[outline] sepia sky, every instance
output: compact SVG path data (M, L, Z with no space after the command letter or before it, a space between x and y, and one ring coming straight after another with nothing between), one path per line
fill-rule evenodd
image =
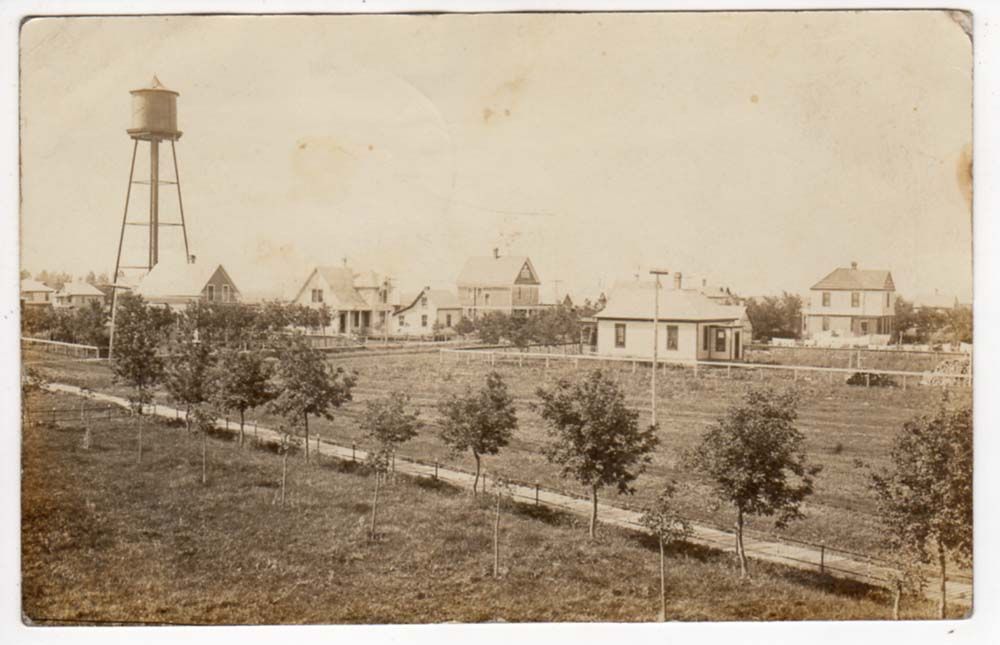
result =
M193 253L202 261L222 261L245 294L303 281L310 265L342 262L390 273L402 287L451 287L466 256L500 252L530 255L543 281L543 299L565 292L588 298L652 266L706 276L745 295L803 291L837 266L890 269L903 296L936 290L971 299L971 40L947 12L857 12L138 18L41 19L27 22L22 31L22 266L28 270L113 271L129 167L130 89L147 86L153 74L180 94L178 159ZM145 247L142 228L129 228L123 264L138 264ZM170 221L177 208L172 185L161 188L161 219ZM166 230L160 259L183 253L175 230ZM136 185L132 201L135 220L147 213L148 189ZM149 173L142 145L136 175ZM160 171L171 173L168 147Z

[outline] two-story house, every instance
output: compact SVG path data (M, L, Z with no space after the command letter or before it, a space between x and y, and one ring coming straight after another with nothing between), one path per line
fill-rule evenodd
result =
M803 335L809 338L824 336L850 336L891 335L895 328L895 288L890 271L859 269L855 261L850 268L838 268L811 287L808 304L803 316Z
M55 295L55 302L57 307L64 308L79 308L88 306L92 303L97 303L103 306L105 302L105 293L95 286L86 282L67 282L63 286Z
M494 249L493 257L472 257L467 260L457 280L458 297L464 316L474 319L495 311L507 314L525 316L541 308L539 294L541 282L531 260L525 256L500 256L498 249Z
M392 334L421 336L432 334L435 326L442 329L452 328L462 317L462 308L456 296L449 291L433 289L426 287L418 293L401 296L401 305L392 316L393 323L390 328Z
M31 279L25 279L20 281L20 301L23 306L32 307L47 307L53 305L53 297L56 291L39 281Z
M377 331L386 325L393 310L391 285L388 279L374 272L355 273L353 269L345 265L340 267L334 266L318 266L313 269L293 299L294 303L316 308L328 307L331 311L334 333L348 334L361 330Z

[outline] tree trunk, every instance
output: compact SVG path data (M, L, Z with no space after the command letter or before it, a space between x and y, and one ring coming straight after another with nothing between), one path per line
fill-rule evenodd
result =
M497 495L495 515L494 532L494 578L499 578L499 528L500 520L501 498L501 493L502 489L500 487L496 487L497 491Z
M240 425L239 446L242 448L244 445L244 437L245 415L245 411L242 407L240 410Z
M305 441L305 446L304 457L307 464L309 461L309 432L308 417L308 413L305 413L304 416Z
M480 477L480 470L481 462L480 455L474 451L473 453L476 463L476 468L474 481L473 488L473 495L477 496L478 484Z
M142 413L141 406L139 411L138 426L138 456L137 463L141 464L142 460L143 448L142 421Z
M660 618L661 622L666 622L666 605L665 582L665 562L664 545L662 535L660 535L659 538L660 560L661 603Z
M595 485L592 486L592 512L590 520L589 534L590 538L594 538L596 535L596 528L598 504L598 487Z
M202 484L207 484L207 429L202 429Z
M281 490L281 495L280 497L282 507L285 502L286 481L287 475L287 459L288 451L287 446L283 452L282 459L282 467Z
M191 408L190 404L187 404L185 410L185 426L188 433L192 432L191 431Z
M937 544L939 565L940 569L940 590L939 619L946 619L946 562L945 551L943 545L939 539Z
M900 620L900 607L902 591L902 582L898 580L894 583L893 603L892 616L893 620Z
M370 540L374 542L376 534L376 519L378 498L380 478L380 474L378 470L375 471L375 485L372 508L372 512L370 528Z
M744 523L743 510L738 508L736 527L736 538L737 554L739 559L740 569L740 577L745 579L748 575L746 558L743 541L743 531Z

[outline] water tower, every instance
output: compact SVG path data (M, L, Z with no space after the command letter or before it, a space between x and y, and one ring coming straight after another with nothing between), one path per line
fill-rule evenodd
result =
M182 134L177 127L177 92L166 89L155 75L149 87L132 90L132 127L126 130L134 142L129 177L113 281L117 283L120 272L125 269L141 269L149 272L159 261L161 227L180 227L183 235L186 262L190 257L182 202L175 144ZM146 264L121 266L122 248L126 231L129 226L147 227L148 231L148 254ZM176 186L180 222L162 222L159 217L160 187L164 184ZM129 220L129 212L132 187L138 184L149 185L149 206L148 217L135 220ZM150 175L148 181L136 179L134 175L136 158L140 142L148 143L150 154ZM160 144L169 140L174 171L172 180L161 179L159 175Z

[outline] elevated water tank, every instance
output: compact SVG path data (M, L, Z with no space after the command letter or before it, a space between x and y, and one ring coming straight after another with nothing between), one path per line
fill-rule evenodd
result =
M155 75L149 88L131 90L132 100L132 127L126 130L133 139L148 140L178 140L182 134L177 128L177 112L176 103L179 93L165 88Z

